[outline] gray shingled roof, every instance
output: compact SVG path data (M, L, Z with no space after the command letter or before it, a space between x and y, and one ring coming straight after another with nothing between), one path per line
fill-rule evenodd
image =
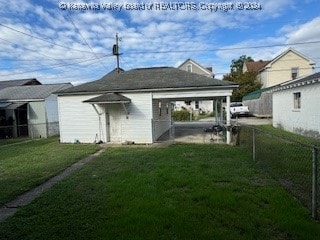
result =
M14 101L25 100L40 99L44 99L49 96L54 92L59 91L73 86L69 83L65 84L58 84L38 85L18 86L12 87L8 87L4 89L0 90L0 101Z
M84 101L82 102L91 103L128 103L132 100L120 94L112 93L107 93L109 94L104 94L97 97L92 98Z
M59 95L68 94L93 93L101 92L111 92L138 91L152 91L168 89L177 89L182 88L186 89L205 88L238 88L236 84L231 82L219 80L184 71L171 67L160 67L156 68L149 68L135 69L117 74L108 74L98 80L77 86L58 92Z
M37 79L33 78L34 79L28 79L12 80L4 81L0 81L0 90L9 87L17 86L30 85L41 85L41 84Z
M305 85L313 84L316 83L320 83L320 72L318 72L301 78L288 81L277 85L273 87L273 91L277 91L284 90L290 88L299 87Z

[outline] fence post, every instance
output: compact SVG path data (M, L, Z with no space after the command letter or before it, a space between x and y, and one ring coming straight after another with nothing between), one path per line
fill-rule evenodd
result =
M255 130L256 129L252 128L252 147L253 161L256 161L256 143L255 136L256 138L255 134Z
M312 218L314 219L318 219L318 212L317 214L318 208L318 201L317 197L318 193L318 150L317 148L313 148L312 153Z

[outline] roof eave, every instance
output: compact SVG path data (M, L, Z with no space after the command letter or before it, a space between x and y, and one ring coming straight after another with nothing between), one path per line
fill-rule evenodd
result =
M85 95L100 94L118 92L125 93L132 92L136 93L139 92L143 93L148 92L152 92L171 91L192 90L203 90L210 89L214 90L221 89L235 89L239 87L239 85L227 85L223 86L217 86L211 87L213 86L204 87L206 86L198 87L193 87L173 88L167 88L147 89L131 89L107 90L84 92L86 91L77 92L73 92L57 93L58 96L62 96L79 95Z
M118 104L116 103L127 104L132 102L128 100L129 101L99 101L93 102L87 101L83 101L84 103L95 104Z

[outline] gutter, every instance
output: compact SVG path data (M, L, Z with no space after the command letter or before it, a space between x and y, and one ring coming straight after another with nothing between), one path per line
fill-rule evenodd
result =
M74 92L58 93L60 92L54 93L59 96L64 96L83 95L101 94L108 93L120 92L123 93L129 93L134 92L132 93L141 92L155 92L174 91L193 90L216 90L235 89L239 87L239 85L234 84L236 85L217 86L213 87L194 87L174 88L170 88L150 89L132 89L134 90L126 89L102 90L98 91L84 92Z

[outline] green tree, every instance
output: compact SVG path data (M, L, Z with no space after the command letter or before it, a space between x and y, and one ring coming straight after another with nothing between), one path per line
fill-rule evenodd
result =
M231 72L238 72L238 73L242 72L243 66L244 63L247 62L251 62L255 61L249 56L243 55L241 56L237 59L233 59L231 64L230 66Z
M230 71L232 72L223 76L223 80L230 81L235 83L239 85L239 88L235 90L234 91L231 97L231 101L242 101L243 96L244 96L248 93L252 92L261 88L261 84L256 80L258 72L246 72L244 73L235 71L235 72Z

